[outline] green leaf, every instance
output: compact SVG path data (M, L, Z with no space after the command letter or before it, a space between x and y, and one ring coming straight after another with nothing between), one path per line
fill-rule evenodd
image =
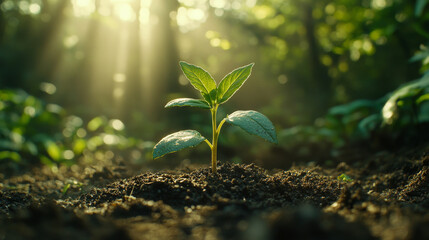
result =
M417 0L417 2L415 8L415 16L419 17L420 16L421 16L426 5L428 3L427 0Z
M417 101L416 99L416 104L419 105L423 102L426 101L428 101L429 99L429 93L425 93L427 94L424 94L418 97Z
M0 151L0 160L6 159L7 160L13 160L15 162L20 162L21 158L20 154L16 152L8 151Z
M89 131L95 131L100 128L100 127L106 123L106 120L104 118L100 117L96 117L94 118L88 122L88 123L87 127Z
M194 130L184 130L169 135L160 140L154 147L153 154L154 159L161 157L166 154L175 152L188 147L193 147L199 144L206 139L198 132Z
M49 140L44 143L45 147L46 150L48 154L53 160L57 161L61 159L61 155L62 155L60 147L54 142Z
M180 64L183 72L190 82L196 89L200 91L205 100L212 106L216 100L216 83L209 73L200 67L181 61Z
M429 57L429 49L425 49L424 51L417 52L414 56L410 58L409 62L414 62L421 61Z
M343 173L344 174L342 174L336 178L340 181L347 182L353 182L353 179L347 175Z
M254 64L255 63L251 63L251 64L238 68L234 70L223 78L219 85L217 93L217 100L219 104L222 103L226 102L244 83L247 80L251 73L252 68Z
M78 138L80 139L76 139L73 143L73 152L78 155L82 154L85 149L87 146L87 141L84 139Z
M370 133L376 129L381 123L382 122L381 115L378 113L370 115L359 121L358 126L358 128L359 132L364 136L362 137L368 138L370 137Z
M65 195L70 187L72 185L69 183L67 184L65 184L62 190L62 194Z
M227 122L232 124L238 126L247 132L261 137L272 143L278 143L276 134L275 129L273 125L269 119L264 115L258 112L250 110L251 111L237 111L227 116L226 121Z
M429 122L429 102L427 101L425 101L420 104L419 105L419 109L418 120L420 123Z
M181 107L186 106L193 107L197 107L206 109L210 109L210 107L208 103L206 101L198 99L186 98L180 98L172 100L165 105L165 108L174 107Z
M390 125L396 122L401 117L401 113L400 109L407 108L412 108L414 103L420 96L429 91L429 74L428 76L424 76L420 79L405 84L395 91L389 98L384 105L382 109L383 123ZM403 104L406 99L411 101L407 101L407 105L400 105L401 100Z

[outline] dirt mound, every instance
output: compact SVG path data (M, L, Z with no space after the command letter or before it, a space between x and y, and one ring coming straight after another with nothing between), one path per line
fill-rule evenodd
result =
M91 206L96 206L102 203L107 203L130 196L147 200L160 201L179 209L196 205L208 205L241 204L253 209L281 207L306 203L312 204L322 207L333 203L340 195L341 183L334 178L318 174L311 171L301 170L284 171L270 176L262 169L254 165L240 165L227 163L220 165L217 175L211 174L208 168L198 170L188 173L148 173L115 182L102 188L96 188L81 197L81 200Z

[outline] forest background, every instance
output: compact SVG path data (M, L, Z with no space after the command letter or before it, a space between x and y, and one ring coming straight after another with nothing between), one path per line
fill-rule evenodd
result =
M236 110L255 109L265 114L272 120L278 131L280 145L273 147L260 140L250 138L233 128L226 128L220 141L220 159L236 162L257 162L266 167L288 167L292 162L284 163L285 157L297 161L304 159L329 164L329 159L339 154L337 150L349 144L366 142L369 149L390 146L399 139L414 139L429 120L429 75L425 75L429 68L429 13L426 0L409 1L403 0L302 0L180 0L176 1L134 0L0 0L0 157L6 165L15 166L30 162L50 164L122 158L135 163L154 164L151 159L152 144L168 133L183 129L196 128L205 135L210 135L210 116L202 111L194 109L171 110L162 108L169 100L179 97L198 96L180 71L178 62L182 60L198 65L208 70L218 82L234 68L253 62L255 66L250 78L237 95L222 108L219 115ZM177 165L186 161L206 163L207 149L199 147L194 151L185 151L158 161L160 165Z

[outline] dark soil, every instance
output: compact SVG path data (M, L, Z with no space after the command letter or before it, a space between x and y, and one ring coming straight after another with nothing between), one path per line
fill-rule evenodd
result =
M216 175L211 174L211 168L188 168L171 171L134 173L135 167L106 163L92 167L80 165L55 169L40 167L29 172L12 176L1 175L0 194L0 239L222 239L242 239L248 240L271 239L384 239L429 239L429 145L393 151L385 151L367 155L354 150L348 158L346 153L337 159L333 159L334 167L307 165L295 165L288 170L266 170L254 165L220 164ZM337 178L344 173L350 178Z

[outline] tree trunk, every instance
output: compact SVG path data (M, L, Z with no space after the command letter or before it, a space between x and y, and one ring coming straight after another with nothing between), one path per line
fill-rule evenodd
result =
M310 82L315 85L309 87L309 95L312 96L315 101L313 102L314 108L312 109L317 109L318 111L313 113L313 117L318 117L325 114L330 104L331 96L332 93L331 88L331 80L328 75L325 67L321 64L320 59L319 47L317 41L315 34L315 29L313 15L312 17L313 7L310 5L305 5L304 9L305 13L304 18L304 23L306 31L306 40L308 44L309 50L309 61L311 72L312 81Z
M140 55L141 51L140 26L140 17L141 1L135 1L132 6L134 11L136 14L136 20L132 24L129 38L128 57L127 63L126 70L127 79L125 83L123 105L121 108L121 118L126 122L130 122L131 120L132 113L137 111L142 111L142 99L141 95L142 93L141 74L140 70L142 66L141 65L141 59Z
M151 84L147 87L151 87L150 91L144 91L150 94L149 96L145 96L147 100L146 103L146 112L151 114L152 119L157 119L165 112L161 112L167 98L167 94L179 91L180 86L178 82L179 73L178 56L178 52L176 44L176 35L173 26L171 25L170 12L178 9L178 1L152 1L151 10L151 14L153 14L157 17L158 22L151 31L150 50L150 78Z
M85 55L83 59L78 63L75 69L75 74L71 75L69 80L66 81L68 86L65 90L68 92L65 96L65 105L72 107L76 110L83 110L82 106L85 106L85 108L91 107L90 103L90 95L93 81L92 77L92 73L94 68L95 54L96 45L98 40L99 31L100 27L99 22L95 19L90 19L90 21L87 32L86 38L82 40L83 47L83 51ZM95 0L95 12L98 8L101 0Z
M30 66L35 70L38 76L44 79L50 79L51 75L56 68L56 66L59 62L60 57L62 52L61 50L62 44L58 44L58 33L61 28L65 19L64 12L70 5L70 0L64 0L59 2L56 7L51 10L47 0L43 1L43 6L41 14L51 15L50 20L39 34L36 41L40 44L36 49L32 62Z

